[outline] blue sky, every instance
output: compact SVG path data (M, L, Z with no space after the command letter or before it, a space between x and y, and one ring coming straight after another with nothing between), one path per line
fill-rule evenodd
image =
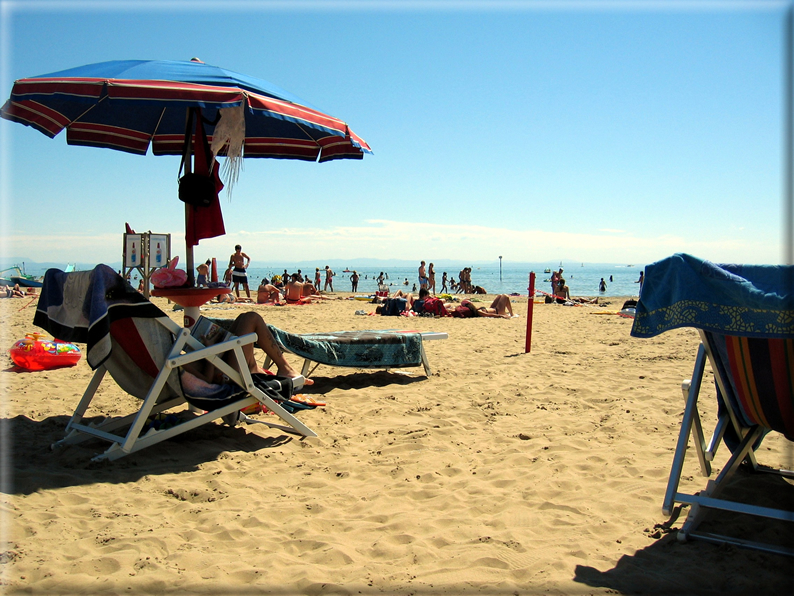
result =
M375 151L361 161L320 164L248 159L231 201L221 195L227 236L200 242L195 258L226 257L237 242L259 263L365 257L437 260L492 260L502 254L507 262L567 261L648 263L678 251L721 262L779 263L784 259L783 190L783 2L200 2L158 1L115 2L1 2L0 90L6 99L14 80L110 59L201 59L205 62L268 80L348 123ZM174 254L184 254L183 204L176 200L178 157L135 156L108 150L67 146L63 134L52 140L30 128L2 120L2 142L2 253L38 261L116 262L120 259L125 221L137 230L173 234Z

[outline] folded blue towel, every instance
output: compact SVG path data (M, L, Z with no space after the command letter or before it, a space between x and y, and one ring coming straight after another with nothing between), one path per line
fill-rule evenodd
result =
M631 332L631 336L648 338L674 328L691 327L723 334L746 337L789 338L794 337L794 266L780 266L718 264L680 253L646 266L644 281Z

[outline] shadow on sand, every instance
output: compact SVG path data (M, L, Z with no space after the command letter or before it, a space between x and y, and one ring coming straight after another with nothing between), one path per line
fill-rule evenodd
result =
M662 537L646 548L620 558L612 569L601 571L589 566L576 566L574 581L593 587L607 588L621 594L794 594L794 575L791 571L794 560L789 557L723 544L717 545L699 540L678 541L677 532L689 511L685 508L671 531L659 524L654 528ZM794 547L794 523L776 521L723 512L715 512L700 525L701 530L790 547ZM780 476L740 470L723 493L723 497L765 507L791 507L794 503L794 485ZM740 570L755 569L752 575L743 575Z

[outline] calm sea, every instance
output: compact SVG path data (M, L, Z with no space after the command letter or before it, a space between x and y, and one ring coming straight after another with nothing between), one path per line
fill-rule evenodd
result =
M636 296L639 290L638 277L644 265L595 265L585 264L567 265L563 263L563 274L572 296ZM551 273L545 273L545 269L559 269L559 263L553 266L545 264L521 266L497 266L472 267L472 284L484 287L489 294L503 293L527 295L529 272L534 271L536 275L535 288L547 292L551 291L549 280ZM417 267L355 267L360 277L357 293L368 294L377 290L376 279L381 271L389 277L386 281L392 291L406 288L412 291L414 283L418 284ZM250 288L254 290L264 276L271 277L276 274L282 274L285 268L291 273L298 270L292 266L274 265L265 268L251 267L248 271ZM336 291L351 292L350 274L335 267L334 287ZM443 270L436 268L436 291L440 293ZM598 290L601 277L606 281L607 291L601 294ZM313 279L314 267L301 268L304 275L310 274ZM456 266L453 277L457 280L460 268Z

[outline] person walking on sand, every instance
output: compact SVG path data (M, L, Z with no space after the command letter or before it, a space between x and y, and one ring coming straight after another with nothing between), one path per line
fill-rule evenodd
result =
M330 292L334 292L333 285L333 279L334 273L332 269L326 264L325 269L326 278L323 291L327 291L330 286Z
M434 264L431 262L428 267L428 280L427 289L435 295L436 291L435 286L436 286L435 277Z
M247 298L251 299L246 270L251 262L250 256L242 252L241 244L235 245L235 252L230 256L229 267L233 267L232 274L233 291L234 290L238 299L240 298L239 285L243 283Z

